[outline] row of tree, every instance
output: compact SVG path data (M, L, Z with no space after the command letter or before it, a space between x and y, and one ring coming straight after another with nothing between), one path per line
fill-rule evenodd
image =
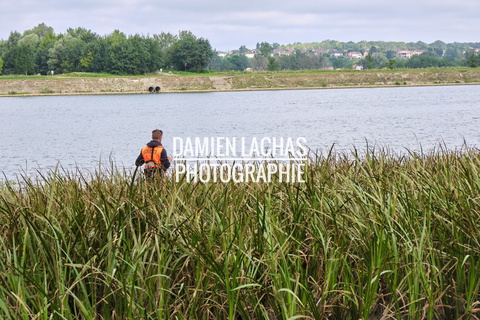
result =
M0 74L43 74L77 72L92 72L118 74L142 74L157 71L161 68L169 67L180 70L200 71L206 67L214 53L208 40L197 37L189 31L182 31L177 35L166 33L156 34L152 36L136 35L128 36L117 30L106 36L100 36L85 28L69 29L63 34L55 34L53 28L42 23L32 29L26 31L22 34L16 31L11 32L9 38L0 42Z
M426 44L422 42L413 43L385 42L378 42L342 43L328 40L320 43L306 44L297 43L293 45L282 46L276 43L272 44L264 42L257 44L254 59L249 59L242 55L250 50L243 46L224 57L214 57L209 67L216 70L243 70L248 67L258 70L296 70L333 68L338 69L350 69L356 65L365 69L394 68L414 68L462 66L475 67L480 66L480 55L473 50L480 47L480 43L459 44L459 43L447 44L441 41L437 41L431 44ZM336 51L341 53L360 52L365 57L361 59L353 59L343 56L339 57L327 52L320 54L315 50ZM403 58L396 55L398 50L420 50L424 53L408 58ZM287 55L274 55L274 49L286 49L295 50L293 54Z
M0 74L41 74L79 72L91 72L117 74L143 74L157 71L162 68L199 72L207 68L220 71L229 70L243 71L248 68L259 70L292 70L338 68L351 68L355 65L368 69L383 68L414 68L460 66L478 67L480 63L480 55L472 49L480 47L480 43L455 43L449 44L439 41L429 44L421 42L412 43L396 42L350 42L344 43L331 40L312 43L297 43L285 45L265 42L257 43L255 58L247 58L243 53L251 51L243 45L232 53L224 57L218 56L212 49L209 40L197 37L189 31L182 31L177 35L162 33L151 36L138 35L128 36L117 30L104 37L84 28L69 29L63 34L55 34L53 29L43 23L22 33L12 31L8 39L0 41ZM364 59L353 59L332 56L328 53L319 54L313 50L334 50L346 53L355 51L364 54ZM400 58L396 56L397 50L421 50L425 52L410 58ZM288 55L273 55L274 49L293 49L296 53Z

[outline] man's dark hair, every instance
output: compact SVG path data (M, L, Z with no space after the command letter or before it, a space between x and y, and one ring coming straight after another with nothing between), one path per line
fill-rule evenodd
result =
M152 139L155 140L161 139L163 135L163 131L158 129L156 129L152 131Z

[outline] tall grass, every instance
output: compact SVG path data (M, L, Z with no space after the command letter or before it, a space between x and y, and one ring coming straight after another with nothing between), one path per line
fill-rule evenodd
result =
M90 173L54 171L38 180L28 179L0 186L0 319L479 319L480 313L480 152L466 147L462 150L437 150L427 154L396 155L384 150L368 150L363 152L316 154L305 170L306 183L189 183L172 179L145 181L131 174L112 169Z

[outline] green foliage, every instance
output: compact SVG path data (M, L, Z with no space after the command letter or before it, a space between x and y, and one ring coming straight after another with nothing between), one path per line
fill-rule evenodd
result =
M157 42L160 50L163 51L167 49L178 40L177 36L170 33L166 33L162 32L162 33L153 35L153 39Z
M80 61L86 54L86 43L79 38L75 37L70 34L67 34L59 39L49 51L49 55L48 66L50 70L54 70L56 74L57 73L65 73L77 71L83 71L81 62Z
M330 62L334 68L335 69L351 69L355 61L356 60L349 59L342 57L338 58L329 58Z
M48 62L50 58L49 53L50 49L54 48L55 42L60 38L54 35L53 30L49 30L40 38L42 39L38 47L37 51L36 68L36 72L46 75L51 70L48 65Z
M389 69L394 69L396 61L395 59L389 59L386 65Z
M182 31L177 35L163 32L149 36L138 35L128 36L118 29L106 36L100 36L90 30L83 28L70 28L63 34L55 34L53 28L42 23L37 26L22 33L15 31L11 32L8 39L0 42L0 56L3 60L2 74L48 74L52 69L56 74L74 72L90 72L126 75L137 75L155 72L161 68L172 68L178 71L188 71L203 72L207 66L215 70L243 70L250 67L260 71L269 69L269 59L272 55L274 49L296 49L295 55L275 56L275 63L270 65L281 70L297 70L334 68L347 69L356 64L371 69L388 67L401 68L412 68L439 67L477 65L478 61L471 57L472 48L480 48L480 43L446 43L439 41L429 44L420 41L415 43L374 41L346 42L327 40L321 42L299 43L284 45L265 42L257 43L257 53L253 59L247 59L241 54L249 50L243 45L232 55L223 58L215 56L208 39L198 38L189 31ZM326 53L322 54L314 53L314 49L339 51L343 53L357 51L362 53L370 52L371 58L366 58L360 61L343 57L333 58ZM422 57L416 56L407 60L396 57L396 50L426 50ZM395 65L389 64L389 59L396 59Z
M471 54L470 54L466 62L466 64L468 67L475 68L479 66L480 62L480 55L478 55L474 53L473 53Z
M250 51L245 45L241 45L239 48L238 53L241 53L239 54L244 53Z
M48 26L44 23L40 23L40 24L33 28L29 30L26 30L23 34L23 36L26 36L30 34L34 34L38 36L40 40L41 40L50 35L54 32L53 28Z
M89 70L91 66L94 59L94 54L92 51L88 51L85 57L81 58L80 60L80 64L87 70Z
M26 75L34 72L35 68L36 52L34 47L30 45L26 44L16 46L14 50L13 49L14 61L15 73L21 73Z
M8 41L2 44L0 48L6 61L6 73L34 73L49 74L51 69L57 73L81 72L85 71L94 72L107 72L117 74L142 74L157 70L162 66L164 54L159 41L160 36L146 37L137 35L128 37L117 29L106 37L100 37L91 31L83 28L69 28L65 34L56 36L51 28L41 24L31 30L26 30L23 36L17 32L12 32Z
M222 58L216 55L214 55L209 64L209 69L212 69L220 71L225 71L229 70L238 71L243 71L247 68L251 66L250 59L243 55L236 54L232 54Z
M373 54L368 54L365 58L365 69L373 69L374 67L374 59Z
M454 65L454 64L444 59L440 58L433 52L428 52L428 51L420 55L416 55L409 59L406 63L406 67L409 68L417 68L438 67L449 67Z
M277 57L278 64L280 69L285 70L301 70L324 69L332 66L331 61L326 57L322 55L318 55L310 53L305 53L298 50L294 54L288 55L281 55Z
M0 75L1 75L3 71L3 67L4 63L3 59L0 57Z
M5 320L38 318L87 319L417 319L474 319L479 317L480 277L480 199L480 156L476 148L457 151L441 150L426 154L392 155L382 149L340 153L313 154L305 170L305 183L286 183L275 180L270 183L188 183L183 179L170 178L148 181L114 168L91 173L56 170L34 180L24 176L18 183L0 184L0 318Z
M259 54L264 57L266 58L271 54L273 53L273 47L267 42L262 42L258 47Z
M124 40L121 44L115 46L111 53L109 63L110 61L110 72L114 74L141 74L147 72L147 59L149 59L149 54L147 45L140 36L137 35Z
M277 71L279 69L279 65L275 58L273 57L268 57L268 62L267 67L268 71Z
M208 40L203 38L198 38L188 31L182 31L179 35L179 40L170 46L168 50L168 58L169 64L173 66L175 70L179 70L201 72L208 64L213 56L213 51Z
M251 64L254 70L260 70L264 71L267 70L268 61L267 58L259 54L255 54L253 58L251 60Z

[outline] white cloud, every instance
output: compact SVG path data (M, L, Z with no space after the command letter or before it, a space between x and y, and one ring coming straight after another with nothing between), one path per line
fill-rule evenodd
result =
M16 30L22 32L33 27L42 22L54 28L55 32L62 33L68 28L84 27L104 36L117 29L127 34L150 34L164 32L177 33L181 30L190 30L197 36L209 39L213 47L222 50L237 48L241 45L251 46L263 41L285 44L295 42L311 42L332 39L343 41L378 40L389 41L418 41L431 42L438 40L449 42L479 42L477 31L480 20L480 2L476 0L405 0L401 2L394 2L382 0L361 1L347 0L325 1L303 0L287 2L269 0L251 1L199 0L155 1L148 2L137 0L85 0L70 2L55 0L45 0L41 6L31 0L19 0L2 4L2 18L0 22L0 39L6 39L11 31Z

